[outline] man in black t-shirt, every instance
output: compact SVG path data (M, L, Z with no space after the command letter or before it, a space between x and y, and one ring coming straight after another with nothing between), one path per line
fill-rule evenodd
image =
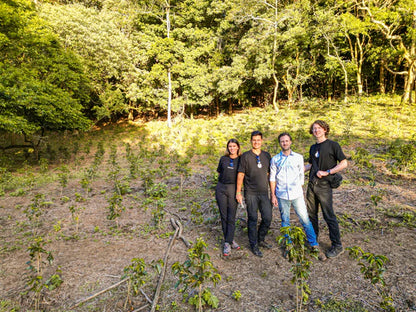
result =
M333 207L333 195L329 180L332 175L346 168L348 164L345 156L340 146L337 142L327 139L328 134L330 129L328 124L324 121L320 120L316 120L310 127L310 132L316 139L316 144L311 146L309 154L309 164L305 166L305 170L310 170L309 180L306 197L307 208L309 217L312 223L317 237L319 233L318 216L319 205L321 206L322 212L329 229L329 235L332 245L330 249L325 253L328 258L334 258L341 254L344 250L342 246L338 222Z
M269 153L261 149L263 138L261 131L252 131L251 138L252 149L244 153L241 157L237 176L236 199L241 205L243 200L241 192L244 181L244 193L247 210L248 220L247 224L249 241L252 252L257 256L262 257L263 255L258 246L270 249L271 245L265 242L265 237L270 227L272 219L272 206L269 197L269 181L268 177L271 157ZM260 211L261 217L261 222L257 230L258 211Z

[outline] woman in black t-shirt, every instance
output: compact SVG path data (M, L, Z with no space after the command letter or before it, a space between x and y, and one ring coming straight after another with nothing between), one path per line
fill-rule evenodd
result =
M235 249L240 249L240 246L234 241L235 223L236 213L238 204L236 200L236 189L237 171L240 160L241 151L239 142L235 139L230 139L227 143L227 150L225 155L221 157L218 166L217 171L219 174L218 183L216 189L216 200L219 208L221 219L222 229L224 237L223 256L229 256L232 248Z

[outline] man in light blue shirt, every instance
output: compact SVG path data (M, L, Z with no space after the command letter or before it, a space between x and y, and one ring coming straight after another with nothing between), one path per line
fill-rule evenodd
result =
M274 207L278 206L281 214L281 227L290 226L290 208L293 207L305 231L307 239L311 247L316 249L320 253L317 240L312 223L309 219L304 199L302 187L304 183L304 161L303 156L291 150L292 139L289 133L283 131L278 138L281 152L272 158L270 164L270 187L272 195L272 203Z

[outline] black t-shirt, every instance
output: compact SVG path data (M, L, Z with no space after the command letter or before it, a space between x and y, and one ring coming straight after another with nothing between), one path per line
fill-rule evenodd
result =
M259 156L259 161L255 155L251 150L246 152L241 156L240 165L238 168L238 172L241 172L245 174L244 179L244 188L245 194L268 194L268 190L269 182L268 175L270 168L270 163L271 157L268 152L262 151ZM261 166L258 166L260 162Z
M218 181L224 184L236 184L237 176L237 171L239 164L240 160L240 156L234 159L232 159L228 156L222 156L220 159L218 166L217 171L219 175Z
M317 143L311 146L309 154L309 161L312 165L309 178L312 181L316 175L317 171L314 167L314 162L317 164L318 170L325 171L334 168L338 163L346 158L340 146L337 142L327 139L321 143Z

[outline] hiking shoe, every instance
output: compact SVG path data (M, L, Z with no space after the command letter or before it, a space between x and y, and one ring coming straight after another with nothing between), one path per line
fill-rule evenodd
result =
M329 258L334 258L340 255L344 252L344 250L342 246L332 246L326 253L326 257Z
M326 261L327 257L326 256L321 250L318 246L313 246L312 249L312 253L317 256L318 260L323 261L323 262Z
M229 256L231 252L231 248L230 244L226 242L227 243L224 243L223 251L223 255L227 257L228 256Z
M231 248L234 249L239 250L240 248L240 247L233 239L232 245L231 243Z
M263 257L263 254L259 249L257 245L256 245L252 247L251 248L251 249L254 255L258 256L259 257Z
M260 241L258 245L263 248L267 249L271 249L272 247L272 245L264 241Z

